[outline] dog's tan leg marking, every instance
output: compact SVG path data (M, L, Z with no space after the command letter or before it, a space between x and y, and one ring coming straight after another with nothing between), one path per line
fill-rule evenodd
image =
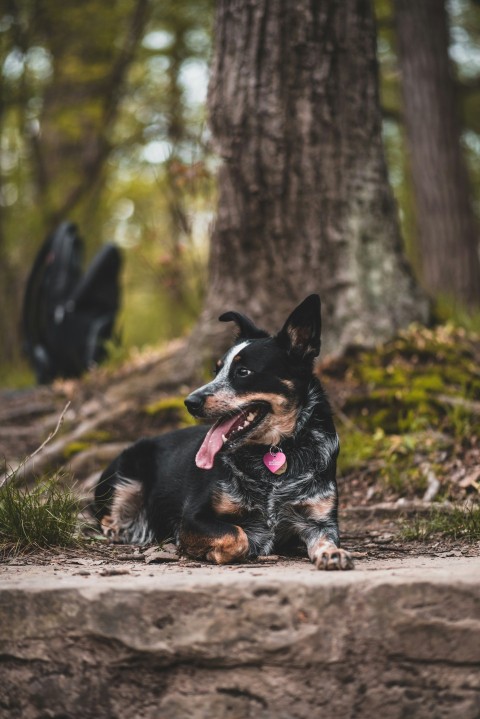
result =
M101 518L100 523L102 532L106 537L112 541L117 541L119 536L119 528L117 523L115 519L112 515L105 515Z
M320 539L308 549L309 557L319 570L349 570L354 568L354 563L352 557L346 550L339 548L331 542L324 539Z
M231 499L231 498L228 494L221 492L217 492L213 498L212 505L215 512L220 515L239 515L243 513L243 508L241 504Z
M215 540L211 550L207 553L206 558L216 564L228 564L242 559L247 556L249 548L248 538L244 531L241 527L234 525L238 536L226 535Z
M307 517L320 522L325 521L331 515L336 503L336 498L333 494L326 497L318 497L302 502L297 505L300 510L303 510Z
M196 558L200 559L204 558L216 564L227 564L239 561L248 555L249 545L247 536L242 528L236 525L231 526L235 530L235 534L226 534L220 537L211 537L189 533L182 534L180 538L180 543L183 550L188 554Z
M143 500L142 487L141 483L135 480L124 480L115 486L109 514L104 515L100 521L101 529L104 535L112 542L121 542L126 529L129 529L141 512Z

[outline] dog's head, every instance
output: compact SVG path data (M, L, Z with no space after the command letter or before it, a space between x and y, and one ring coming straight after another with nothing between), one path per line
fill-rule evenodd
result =
M216 421L208 433L196 457L196 463L200 468L209 469L213 466L215 456L220 450L231 451L246 443L277 445L285 438L294 434L298 415L310 381L315 357L319 354L321 329L320 298L316 295L309 295L291 314L278 334L272 336L260 329L248 318L238 312L228 312L220 316L220 321L234 321L238 329L237 343L217 362L215 379L191 393L184 401L192 416L206 418Z

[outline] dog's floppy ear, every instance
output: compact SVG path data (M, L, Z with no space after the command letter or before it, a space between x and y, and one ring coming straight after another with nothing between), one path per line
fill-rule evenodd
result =
M220 321L225 322L232 321L236 323L238 331L237 335L237 339L253 339L269 337L268 333L259 328L246 316L234 311L230 311L223 314L219 317Z
M286 321L283 327L276 337L278 344L285 350L303 360L311 360L319 354L320 350L321 320L321 308L320 297L316 294L312 294L305 299L291 314Z

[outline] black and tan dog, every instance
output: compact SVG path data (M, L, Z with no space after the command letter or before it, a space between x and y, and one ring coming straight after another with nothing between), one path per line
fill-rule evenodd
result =
M105 534L117 542L135 543L166 540L173 537L182 550L190 556L220 564L239 561L249 557L284 551L301 542L318 569L351 569L353 565L350 555L338 545L336 462L339 445L328 402L319 382L313 373L314 360L320 349L320 301L318 295L311 295L295 309L277 335L271 337L238 312L226 312L219 320L235 322L239 330L236 342L218 363L215 379L188 395L185 404L193 416L215 421L212 427L197 426L172 432L156 438L141 439L121 454L102 474L95 491L95 511Z

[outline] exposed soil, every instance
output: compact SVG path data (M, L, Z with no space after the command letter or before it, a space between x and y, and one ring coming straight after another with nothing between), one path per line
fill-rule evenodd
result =
M141 546L111 544L97 537L70 548L46 550L38 549L28 553L6 556L0 562L0 574L10 574L9 569L15 567L17 574L20 568L47 567L64 575L97 576L112 576L131 573L149 574L149 567L161 565L174 565L179 569L191 570L201 567L214 567L210 563L198 561L178 554L174 545L168 544L161 548L155 545ZM372 508L368 517L365 512L346 509L341 515L342 545L353 554L356 568L382 568L386 560L404 560L417 557L441 558L454 557L480 557L480 541L473 542L468 540L437 536L427 541L405 541L401 534L402 525L408 521L404 513L383 505L378 511ZM275 567L310 567L310 562L301 552L296 556L270 555L230 566L234 570ZM226 567L217 567L220 574Z

